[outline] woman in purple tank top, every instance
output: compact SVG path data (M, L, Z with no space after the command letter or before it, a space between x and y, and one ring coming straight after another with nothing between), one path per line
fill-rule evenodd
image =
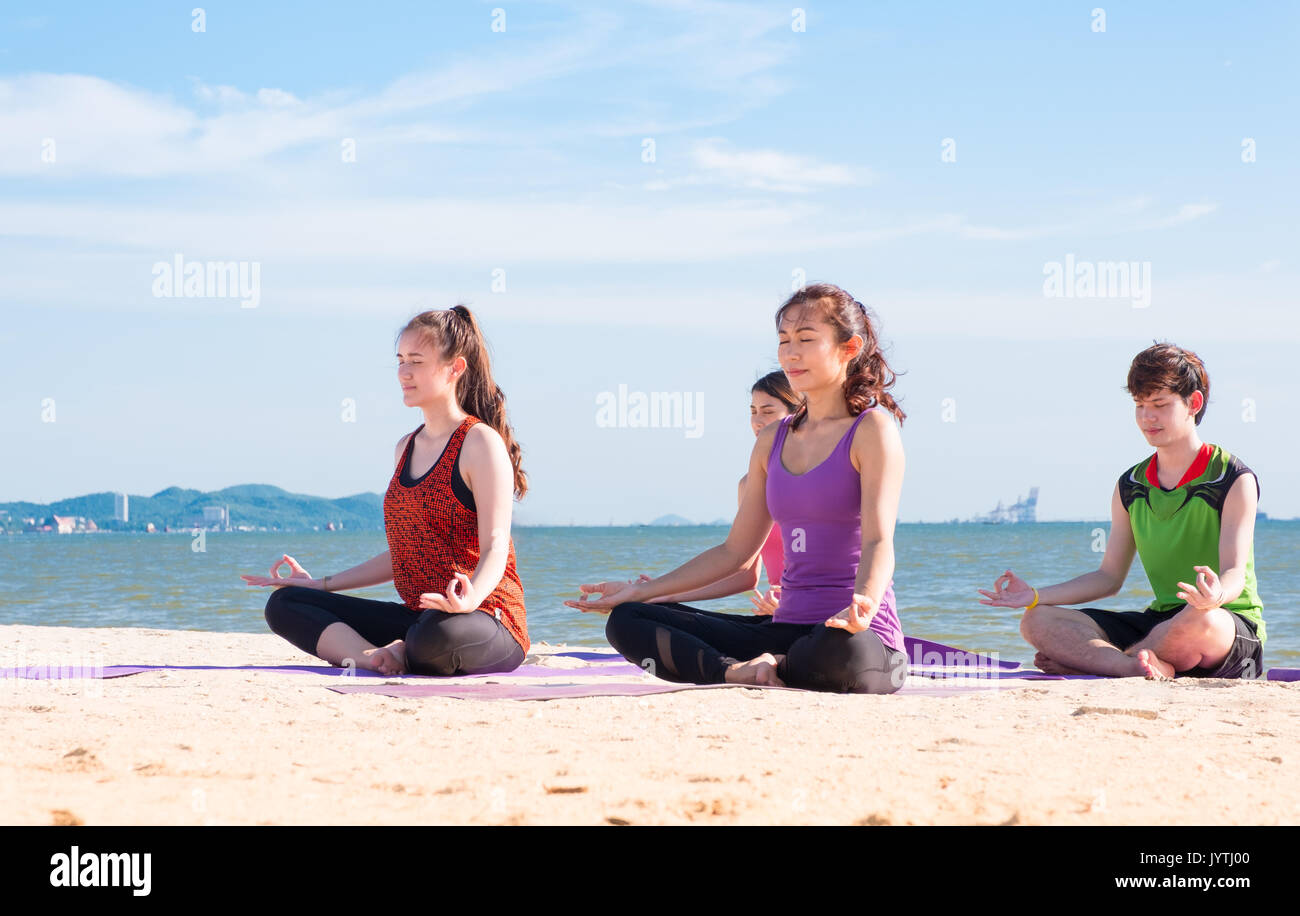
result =
M758 555L741 571L711 584L685 592L648 599L647 603L669 605L687 611L716 616L717 612L705 611L689 606L685 603L726 597L753 590L757 594L750 598L755 607L755 615L773 615L779 601L784 564L783 547L779 526L774 524ZM751 390L750 417L751 428L756 436L770 423L777 422L791 414L799 407L800 399L792 389L784 372L776 371L767 374L755 382ZM757 585L763 569L767 572L769 587L766 593L757 592ZM748 475L744 475L738 485L738 503L742 502ZM642 575L639 581L651 581L651 577Z
M740 507L726 540L664 576L642 582L606 582L580 585L581 599L565 603L582 610L609 611L606 637L625 657L665 680L690 683L747 683L843 692L892 693L901 687L908 670L892 587L894 560L893 537L905 461L898 426L906 416L887 390L895 383L866 308L838 286L817 284L796 291L777 311L778 360L802 402L792 415L759 431ZM782 532L785 565L780 602L772 620L756 626L748 615L707 614L650 603L651 597L698 588L741 571L758 553L774 521Z

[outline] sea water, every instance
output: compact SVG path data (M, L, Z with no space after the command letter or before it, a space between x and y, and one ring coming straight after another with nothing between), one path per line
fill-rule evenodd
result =
M268 632L262 613L270 590L245 586L239 574L266 574L283 553L291 554L315 577L338 573L387 549L383 532L227 533L208 531L199 538L187 533L0 535L0 623L90 627L120 626L232 632ZM1082 521L1011 525L947 524L899 524L896 534L895 592L905 633L1029 663L1033 653L1018 634L1020 610L983 606L977 588L991 589L995 578L1008 568L1039 588L1098 568L1108 524ZM567 608L562 601L579 596L579 583L664 574L726 538L726 527L517 527L512 531L525 598L530 636L535 641L604 646L604 615ZM1267 666L1300 667L1300 571L1293 560L1300 550L1300 521L1262 521L1256 525L1256 570L1268 631L1264 660ZM1114 610L1141 610L1152 598L1144 573L1137 560L1118 595L1088 604ZM698 603L702 609L748 613L753 608L746 596ZM398 600L391 583L350 593L387 601Z

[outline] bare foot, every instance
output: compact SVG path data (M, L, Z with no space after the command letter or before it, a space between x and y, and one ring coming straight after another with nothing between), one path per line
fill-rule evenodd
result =
M365 666L382 674L390 676L400 675L407 672L404 641L398 638L386 646L370 650L366 650L363 654L367 660Z
M1137 655L1137 660L1146 679L1161 681L1174 679L1176 673L1170 664L1160 659L1150 650L1140 650Z
M1045 673L1068 675L1085 674L1084 671L1067 666L1047 656L1043 652L1038 652L1034 659L1034 664L1037 668Z
M765 653L746 662L737 662L726 669L724 680L728 683L784 687L785 685L777 675L777 667L786 656Z

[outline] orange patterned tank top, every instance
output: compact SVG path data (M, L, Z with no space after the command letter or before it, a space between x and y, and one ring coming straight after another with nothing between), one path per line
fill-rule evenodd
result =
M424 476L416 480L408 469L415 437L423 428L423 423L409 438L402 458L395 470L384 498L384 519L396 590L408 608L421 612L418 596L429 591L444 594L456 571L472 576L480 557L477 513L471 495L456 478L459 451L471 426L481 420L469 415L451 436L441 456ZM526 628L523 588L517 573L513 539L509 539L506 567L499 583L476 610L495 615L526 652L530 646ZM458 496L457 486L465 492Z

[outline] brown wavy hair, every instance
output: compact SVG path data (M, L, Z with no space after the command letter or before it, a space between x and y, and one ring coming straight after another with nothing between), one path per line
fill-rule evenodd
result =
M1134 398L1145 397L1157 390L1167 389L1175 393L1188 403L1193 392L1200 390L1203 395L1203 405L1195 417L1195 425L1200 424L1208 406L1210 387L1207 370L1197 354L1168 342L1153 342L1153 345L1139 353L1132 361L1125 388Z
M468 368L456 381L456 396L459 406L466 412L491 426L503 438L513 469L513 490L516 499L522 499L528 488L527 477L521 467L521 449L507 420L504 393L492 378L488 348L476 319L466 306L459 304L450 309L428 310L415 315L398 333L397 340L408 331L416 332L419 340L441 353L443 360L452 362L458 355L465 358Z
M855 334L862 338L864 346L848 365L844 387L844 396L851 416L874 406L882 406L895 416L901 426L907 415L887 390L895 384L896 374L888 364L881 349L875 325L866 307L840 287L825 282L805 286L793 293L777 311L775 321L778 331L783 317L789 309L802 307L809 309L834 329L838 343L845 343ZM791 428L797 428L807 415L807 400L803 397L791 420Z

